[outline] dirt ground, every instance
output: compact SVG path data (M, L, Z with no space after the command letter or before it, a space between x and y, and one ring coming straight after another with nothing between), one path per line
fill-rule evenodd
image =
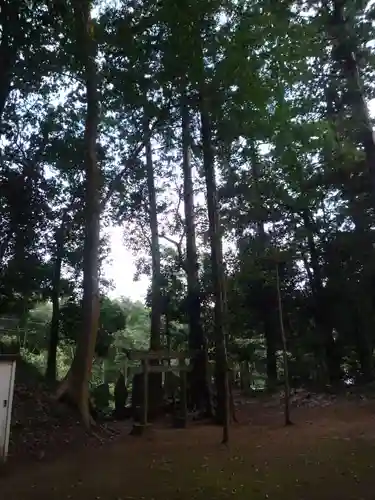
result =
M296 408L293 412L294 426L284 428L280 409L257 402L239 408L239 424L232 424L229 448L221 446L221 428L192 424L186 431L155 427L147 437L134 437L122 434L112 445L107 443L98 448L66 453L58 459L20 466L13 464L0 480L0 498L5 500L52 500L56 499L89 500L121 500L132 499L155 500L225 499L258 500L262 499L289 500L375 500L375 404L367 402L337 402L322 408Z

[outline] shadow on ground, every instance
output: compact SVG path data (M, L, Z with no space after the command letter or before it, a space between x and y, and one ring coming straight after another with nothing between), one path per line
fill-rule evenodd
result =
M147 438L121 437L115 444L107 444L97 449L68 454L52 462L19 467L15 466L0 482L1 498L9 500L97 499L114 500L137 499L152 500L219 499L223 498L252 499L325 500L374 499L375 430L373 424L374 406L345 403L322 409L305 409L295 412L296 425L289 428L282 427L279 420L263 425L238 424L232 428L230 448L219 445L221 434L219 427L195 426L187 430L157 429Z

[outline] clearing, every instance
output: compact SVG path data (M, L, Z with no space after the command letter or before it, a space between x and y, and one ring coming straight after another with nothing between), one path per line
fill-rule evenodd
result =
M261 499L316 500L373 500L375 496L375 428L374 423L375 405L371 402L337 402L326 407L298 408L293 411L294 426L286 428L282 426L282 416L279 411L255 401L239 411L240 423L232 426L230 447L226 448L220 445L221 429L213 427L192 424L188 430L179 430L155 428L148 437L120 436L115 443L104 445L96 449L88 449L68 453L57 459L17 467L0 480L1 497L8 500L99 499L108 500L142 499L146 500L231 499L255 500Z

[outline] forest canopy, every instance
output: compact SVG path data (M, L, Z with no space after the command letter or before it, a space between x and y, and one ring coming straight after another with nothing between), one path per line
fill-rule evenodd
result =
M280 351L288 356L290 380L296 384L336 385L345 380L372 381L374 377L375 286L375 145L369 105L374 97L374 4L352 0L188 0L47 1L3 0L0 12L0 313L3 320L15 317L18 327L27 332L39 308L50 311L21 345L31 356L45 352L47 378L62 381L57 393L69 395L89 424L88 393L96 361L109 357L114 366L120 366L120 345L193 350L191 396L196 407L208 407L207 356L214 353L218 406L225 410L224 391L228 384L228 355L247 363L247 370L264 373L269 389L277 386L283 375ZM125 246L135 255L138 276L150 276L150 286L145 305L107 298L110 285L101 269L109 251L108 229L114 226L122 228ZM59 355L65 357L65 373L59 371Z

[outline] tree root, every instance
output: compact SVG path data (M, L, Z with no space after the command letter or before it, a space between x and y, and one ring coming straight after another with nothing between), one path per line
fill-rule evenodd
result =
M97 424L91 414L90 407L89 394L85 395L83 391L78 391L75 387L74 381L69 372L68 374L58 387L55 396L56 401L61 401L67 404L78 412L81 420L87 430L90 430Z

